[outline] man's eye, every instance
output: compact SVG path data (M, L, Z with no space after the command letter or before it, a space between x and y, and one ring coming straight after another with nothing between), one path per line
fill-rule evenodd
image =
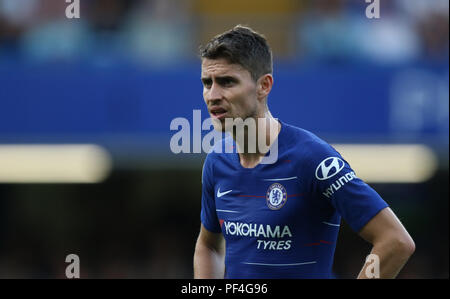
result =
M222 83L222 85L226 86L230 86L235 82L231 79L223 79L221 83Z

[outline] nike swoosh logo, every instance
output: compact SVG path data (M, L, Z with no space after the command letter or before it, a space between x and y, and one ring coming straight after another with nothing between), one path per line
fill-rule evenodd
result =
M217 191L217 196L218 198L222 197L222 196L227 194L233 191L234 190L229 190L224 192L220 192L220 187Z

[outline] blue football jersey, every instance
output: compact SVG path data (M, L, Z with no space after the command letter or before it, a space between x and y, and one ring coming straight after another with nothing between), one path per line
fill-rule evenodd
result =
M238 153L220 153L213 151L208 154L203 165L201 222L207 230L216 233L222 233L226 242L225 269L225 278L332 278L332 265L340 224L342 217L356 233L360 231L367 222L388 205L374 190L360 179L345 160L333 147L310 132L281 122L281 129L277 138L278 148L278 158L274 164L259 164L253 168L242 167ZM221 148L236 146L231 137L222 140Z

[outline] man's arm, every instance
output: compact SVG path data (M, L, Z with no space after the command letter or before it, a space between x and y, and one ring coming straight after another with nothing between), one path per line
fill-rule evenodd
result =
M399 220L390 208L384 208L363 227L359 234L362 238L371 243L373 246L371 254L376 254L379 258L379 270L380 278L395 278L408 260L415 250L415 244L410 236ZM366 275L366 268L370 266L370 262L364 264L362 269L357 278L368 278Z
M194 256L194 279L215 279L224 278L224 260L225 252L223 235L220 233L213 233L209 231L202 225L201 226L200 233L196 244Z

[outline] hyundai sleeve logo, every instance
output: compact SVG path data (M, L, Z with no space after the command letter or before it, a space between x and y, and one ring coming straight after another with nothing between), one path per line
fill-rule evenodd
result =
M320 163L316 170L315 174L317 179L321 180L325 180L332 177L338 173L344 168L344 164L343 160L337 157L328 157Z

